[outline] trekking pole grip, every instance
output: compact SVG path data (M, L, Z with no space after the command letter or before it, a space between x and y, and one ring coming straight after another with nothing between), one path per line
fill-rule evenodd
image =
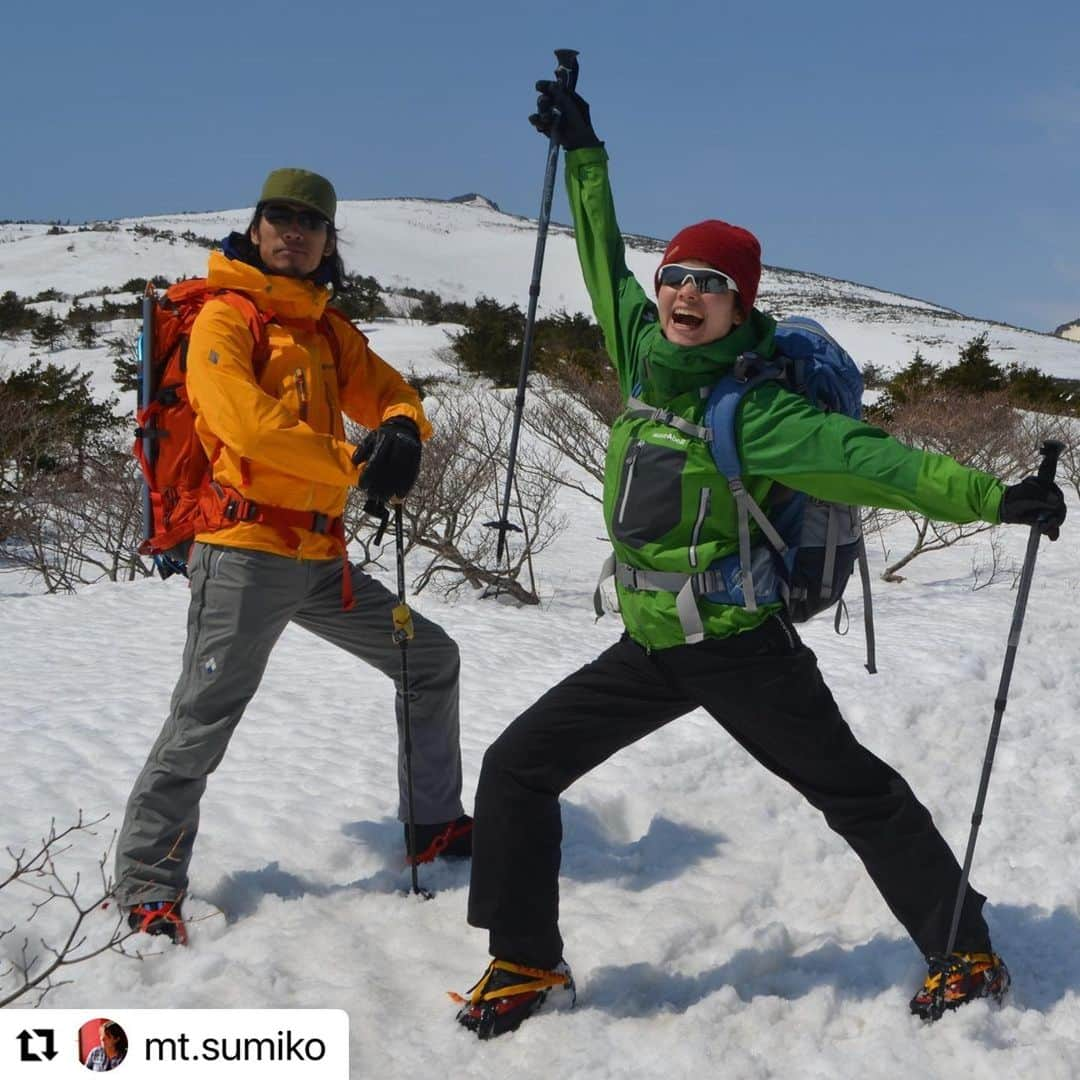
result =
M577 49L556 49L555 53L557 64L555 73L556 79L564 89L571 93L575 90L579 69L577 58L579 54Z
M1044 457L1039 467L1037 475L1040 482L1047 485L1054 481L1060 454L1065 448L1065 444L1056 440L1045 440L1042 445L1039 452Z
M567 93L574 94L579 72L578 50L570 49L556 49L555 53L557 65L554 75L557 82ZM558 130L562 124L562 113L557 107L554 111L554 120L550 136L548 178L545 184L545 201L550 209L550 195L548 189L553 188L554 178L554 168L559 149ZM544 229L546 234L546 223Z
M1040 453L1043 458L1037 473L1037 479L1048 491L1054 482L1057 467L1060 454L1065 448L1064 443L1056 440L1045 440L1040 448ZM1046 522L1048 514L1040 515L1040 524L1032 529L1035 543ZM1046 535L1052 541L1057 540L1060 534L1058 526L1046 527Z

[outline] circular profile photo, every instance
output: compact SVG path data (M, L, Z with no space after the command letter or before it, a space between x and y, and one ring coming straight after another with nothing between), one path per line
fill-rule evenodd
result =
M82 1025L79 1032L79 1060L89 1071L104 1072L118 1068L126 1057L128 1046L127 1034L118 1023L107 1018L96 1018Z

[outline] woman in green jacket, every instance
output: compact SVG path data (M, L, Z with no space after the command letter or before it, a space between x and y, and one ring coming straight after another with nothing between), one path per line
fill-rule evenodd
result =
M566 176L582 271L625 399L637 399L612 427L605 475L604 516L619 566L615 584L626 634L594 661L563 680L511 724L487 751L478 785L468 921L489 930L492 962L458 1012L458 1021L484 1038L514 1029L553 991L574 991L558 927L561 791L615 752L697 707L705 708L757 761L792 785L855 850L887 903L930 963L927 981L911 1003L912 1011L928 1019L942 980L947 1008L984 995L1000 1000L1009 986L1008 972L993 948L981 910L985 898L968 885L954 953L944 958L961 870L930 816L901 776L858 742L839 712L810 650L801 642L782 602L742 606L694 596L693 636L675 595L655 583L691 575L739 549L735 499L703 443L683 434L702 425L705 394L745 351L772 356L775 321L754 307L761 268L759 244L750 232L720 221L705 221L684 229L668 245L656 275L654 304L627 268L608 181L606 152L592 129L587 103L554 83L543 82L533 125L566 148ZM1062 492L1033 478L1012 487L943 456L907 448L878 429L837 413L825 413L773 381L746 393L735 429L746 491L762 506L775 483L830 501L916 511L949 522L1016 522L1056 530L1065 514Z

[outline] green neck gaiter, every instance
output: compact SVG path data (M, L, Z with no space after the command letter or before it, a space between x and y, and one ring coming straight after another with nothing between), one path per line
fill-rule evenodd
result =
M658 332L646 357L645 394L652 405L665 402L686 393L714 384L742 353L751 352L767 357L772 355L775 320L754 308L747 320L723 338L703 346L689 347L673 344Z

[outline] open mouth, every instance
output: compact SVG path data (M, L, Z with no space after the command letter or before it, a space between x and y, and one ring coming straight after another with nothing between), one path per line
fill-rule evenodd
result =
M696 329L703 324L704 319L687 311L675 311L672 315L671 320L673 324L682 328L690 330Z

